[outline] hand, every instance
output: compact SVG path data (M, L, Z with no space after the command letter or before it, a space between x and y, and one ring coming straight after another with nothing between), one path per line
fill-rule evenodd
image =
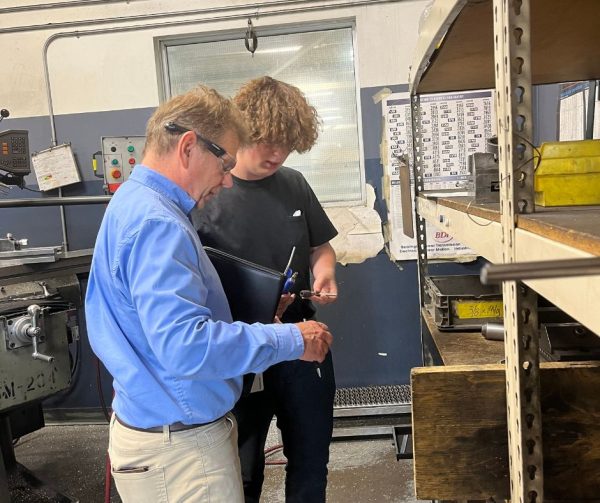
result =
M300 358L301 360L323 362L333 341L332 335L329 331L326 324L312 320L295 324L301 332L304 342L304 352Z
M295 298L295 294L286 293L281 295L279 303L276 312L275 319L280 320L282 316L288 307L294 302Z
M330 295L323 295L309 297L311 301L317 304L328 304L337 301L337 286L336 282L334 278L315 278L313 285L313 290L317 293L326 294Z

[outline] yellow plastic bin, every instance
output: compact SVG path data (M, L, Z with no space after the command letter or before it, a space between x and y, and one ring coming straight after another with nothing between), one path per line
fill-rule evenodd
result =
M544 206L564 206L600 204L600 140L584 140L580 141L546 142L540 147L541 159L535 173L534 183L535 191L535 203Z

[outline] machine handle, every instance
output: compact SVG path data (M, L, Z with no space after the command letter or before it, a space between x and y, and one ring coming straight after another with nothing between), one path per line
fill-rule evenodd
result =
M28 313L31 317L32 321L30 326L26 329L26 333L32 340L33 346L33 350L32 357L35 359L41 360L49 363L53 361L54 357L43 354L38 352L38 337L41 333L41 328L39 325L39 320L41 312L40 306L33 304L28 307Z

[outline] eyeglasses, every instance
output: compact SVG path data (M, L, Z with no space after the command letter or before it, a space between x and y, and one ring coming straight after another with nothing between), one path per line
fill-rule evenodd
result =
M236 158L232 156L223 148L217 144L205 138L196 131L182 126L172 122L167 122L164 126L169 133L182 134L190 131L194 132L198 140L214 155L220 160L223 173L226 174L233 170L236 164Z

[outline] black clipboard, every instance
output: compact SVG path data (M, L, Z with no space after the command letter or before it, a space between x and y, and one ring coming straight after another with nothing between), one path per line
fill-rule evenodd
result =
M219 250L209 247L204 248L219 276L230 307L233 320L248 323L273 323L285 280L284 274Z

